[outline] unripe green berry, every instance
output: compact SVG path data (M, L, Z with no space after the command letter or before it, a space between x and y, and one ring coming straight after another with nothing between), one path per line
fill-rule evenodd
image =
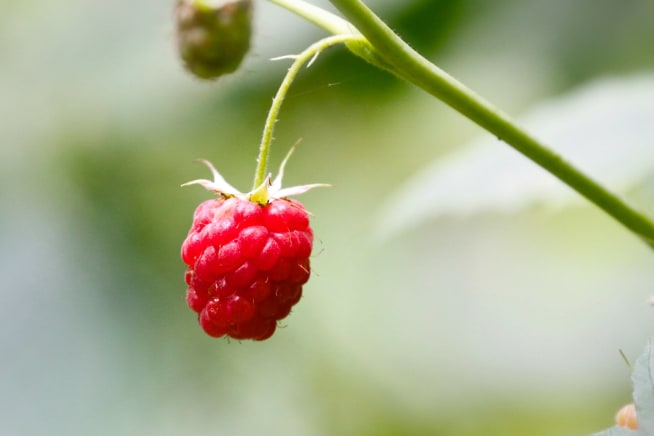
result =
M175 15L177 27L177 42L179 54L188 70L197 77L204 79L214 79L237 70L250 47L252 12L252 0L219 1L201 0L179 0L175 8Z

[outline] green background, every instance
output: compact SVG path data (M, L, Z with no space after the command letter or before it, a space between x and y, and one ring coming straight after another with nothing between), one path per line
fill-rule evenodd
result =
M281 112L271 159L273 169L296 140L303 139L287 169L286 185L325 182L334 186L306 194L301 200L314 215L313 275L298 306L271 340L261 343L214 340L203 334L185 303L184 267L178 254L195 206L212 195L198 187L179 188L180 183L209 175L194 159L208 158L233 185L248 191L253 176L257 148L267 109L289 63L267 59L300 51L324 33L272 4L257 2L252 52L239 72L214 82L201 82L185 73L176 57L171 1L4 1L0 18L0 402L0 434L17 435L580 435L611 427L615 411L630 400L629 370L617 350L635 358L652 332L652 251L588 203L554 212L536 207L516 212L454 216L426 222L389 239L374 238L375 225L391 191L429 162L486 133L433 98L367 65L339 47L323 54L295 83ZM518 114L547 97L560 95L595 78L653 71L654 5L650 0L436 0L413 1L369 0L369 4L419 51L511 114Z

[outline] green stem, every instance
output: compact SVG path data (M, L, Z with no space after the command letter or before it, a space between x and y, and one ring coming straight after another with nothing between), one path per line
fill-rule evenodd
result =
M257 166L253 186L254 191L263 184L266 176L267 165L275 124L284 99L291 85L302 66L309 62L309 63L325 49L336 44L362 41L361 37L348 33L328 37L314 43L298 55L281 57L276 59L291 58L294 60L279 88L274 98L265 123L257 162Z
M327 11L321 8L301 0L268 0L271 2L283 7L322 28L328 32L334 35L356 32L356 29L347 21L338 16Z
M654 222L647 216L626 203L623 199L583 173L539 141L528 134L509 117L449 75L431 63L414 50L399 37L378 17L359 0L330 0L357 28L368 40L384 60L395 68L400 75L441 100L468 118L493 134L547 170L631 230L652 244L654 240Z
M346 41L345 44L351 52L377 67L397 75L398 73L392 69L378 56L376 51L351 23L336 15L321 8L301 0L269 0L269 1L285 8L290 11L322 28L333 35L350 35L358 37L351 40Z
M329 0L356 28L340 23L336 26L324 25L332 20L333 14L299 0L270 0L317 24L328 31L335 33L348 32L365 36L364 40L358 39L356 44L348 44L348 48L370 62L392 72L397 76L412 83L438 98L474 122L511 146L551 173L635 233L654 246L654 222L647 216L626 203L623 199L583 173L525 131L507 115L416 52L397 35L360 0Z

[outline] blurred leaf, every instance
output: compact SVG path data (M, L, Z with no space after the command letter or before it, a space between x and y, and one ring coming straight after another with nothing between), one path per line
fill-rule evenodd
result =
M521 124L565 158L612 189L624 189L642 181L654 168L654 104L654 74L601 80L576 91L540 104L524 115ZM380 233L387 236L429 219L448 214L467 215L489 210L506 212L521 209L538 202L560 207L582 198L553 176L505 144L500 144L494 137L486 136L469 144L448 156L435 162L400 186L386 202L382 209L382 220L379 224Z
M652 339L651 337L644 351L635 362L632 380L634 387L633 397L636 409L639 427L639 431L646 435L654 434L654 351L652 348Z
M636 430L631 430L624 427L613 427L606 430L595 434L592 436L632 436L641 435L644 434Z

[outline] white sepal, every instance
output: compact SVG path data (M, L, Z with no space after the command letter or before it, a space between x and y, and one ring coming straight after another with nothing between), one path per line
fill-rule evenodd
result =
M280 189L273 194L271 190L271 197L276 198L281 198L293 196L300 195L312 189L319 187L329 187L332 185L328 184L317 183L315 184L301 185Z
M204 179L198 179L183 184L180 186L190 186L188 185L198 184L209 190L225 195L238 197L244 195L226 181L209 161L202 159L198 159L198 161L206 165L210 170L215 180L211 181Z
M271 182L272 176L268 175L262 184L250 192L244 193L240 192L226 181L209 161L202 159L197 160L209 168L213 176L213 181L205 179L198 179L183 184L180 186L187 186L197 184L202 186L206 189L222 195L244 199L264 205L275 199L279 199L302 194L316 187L328 187L332 185L319 183L282 188L282 181L286 164L295 149L295 144L290 150L282 162L277 176Z

